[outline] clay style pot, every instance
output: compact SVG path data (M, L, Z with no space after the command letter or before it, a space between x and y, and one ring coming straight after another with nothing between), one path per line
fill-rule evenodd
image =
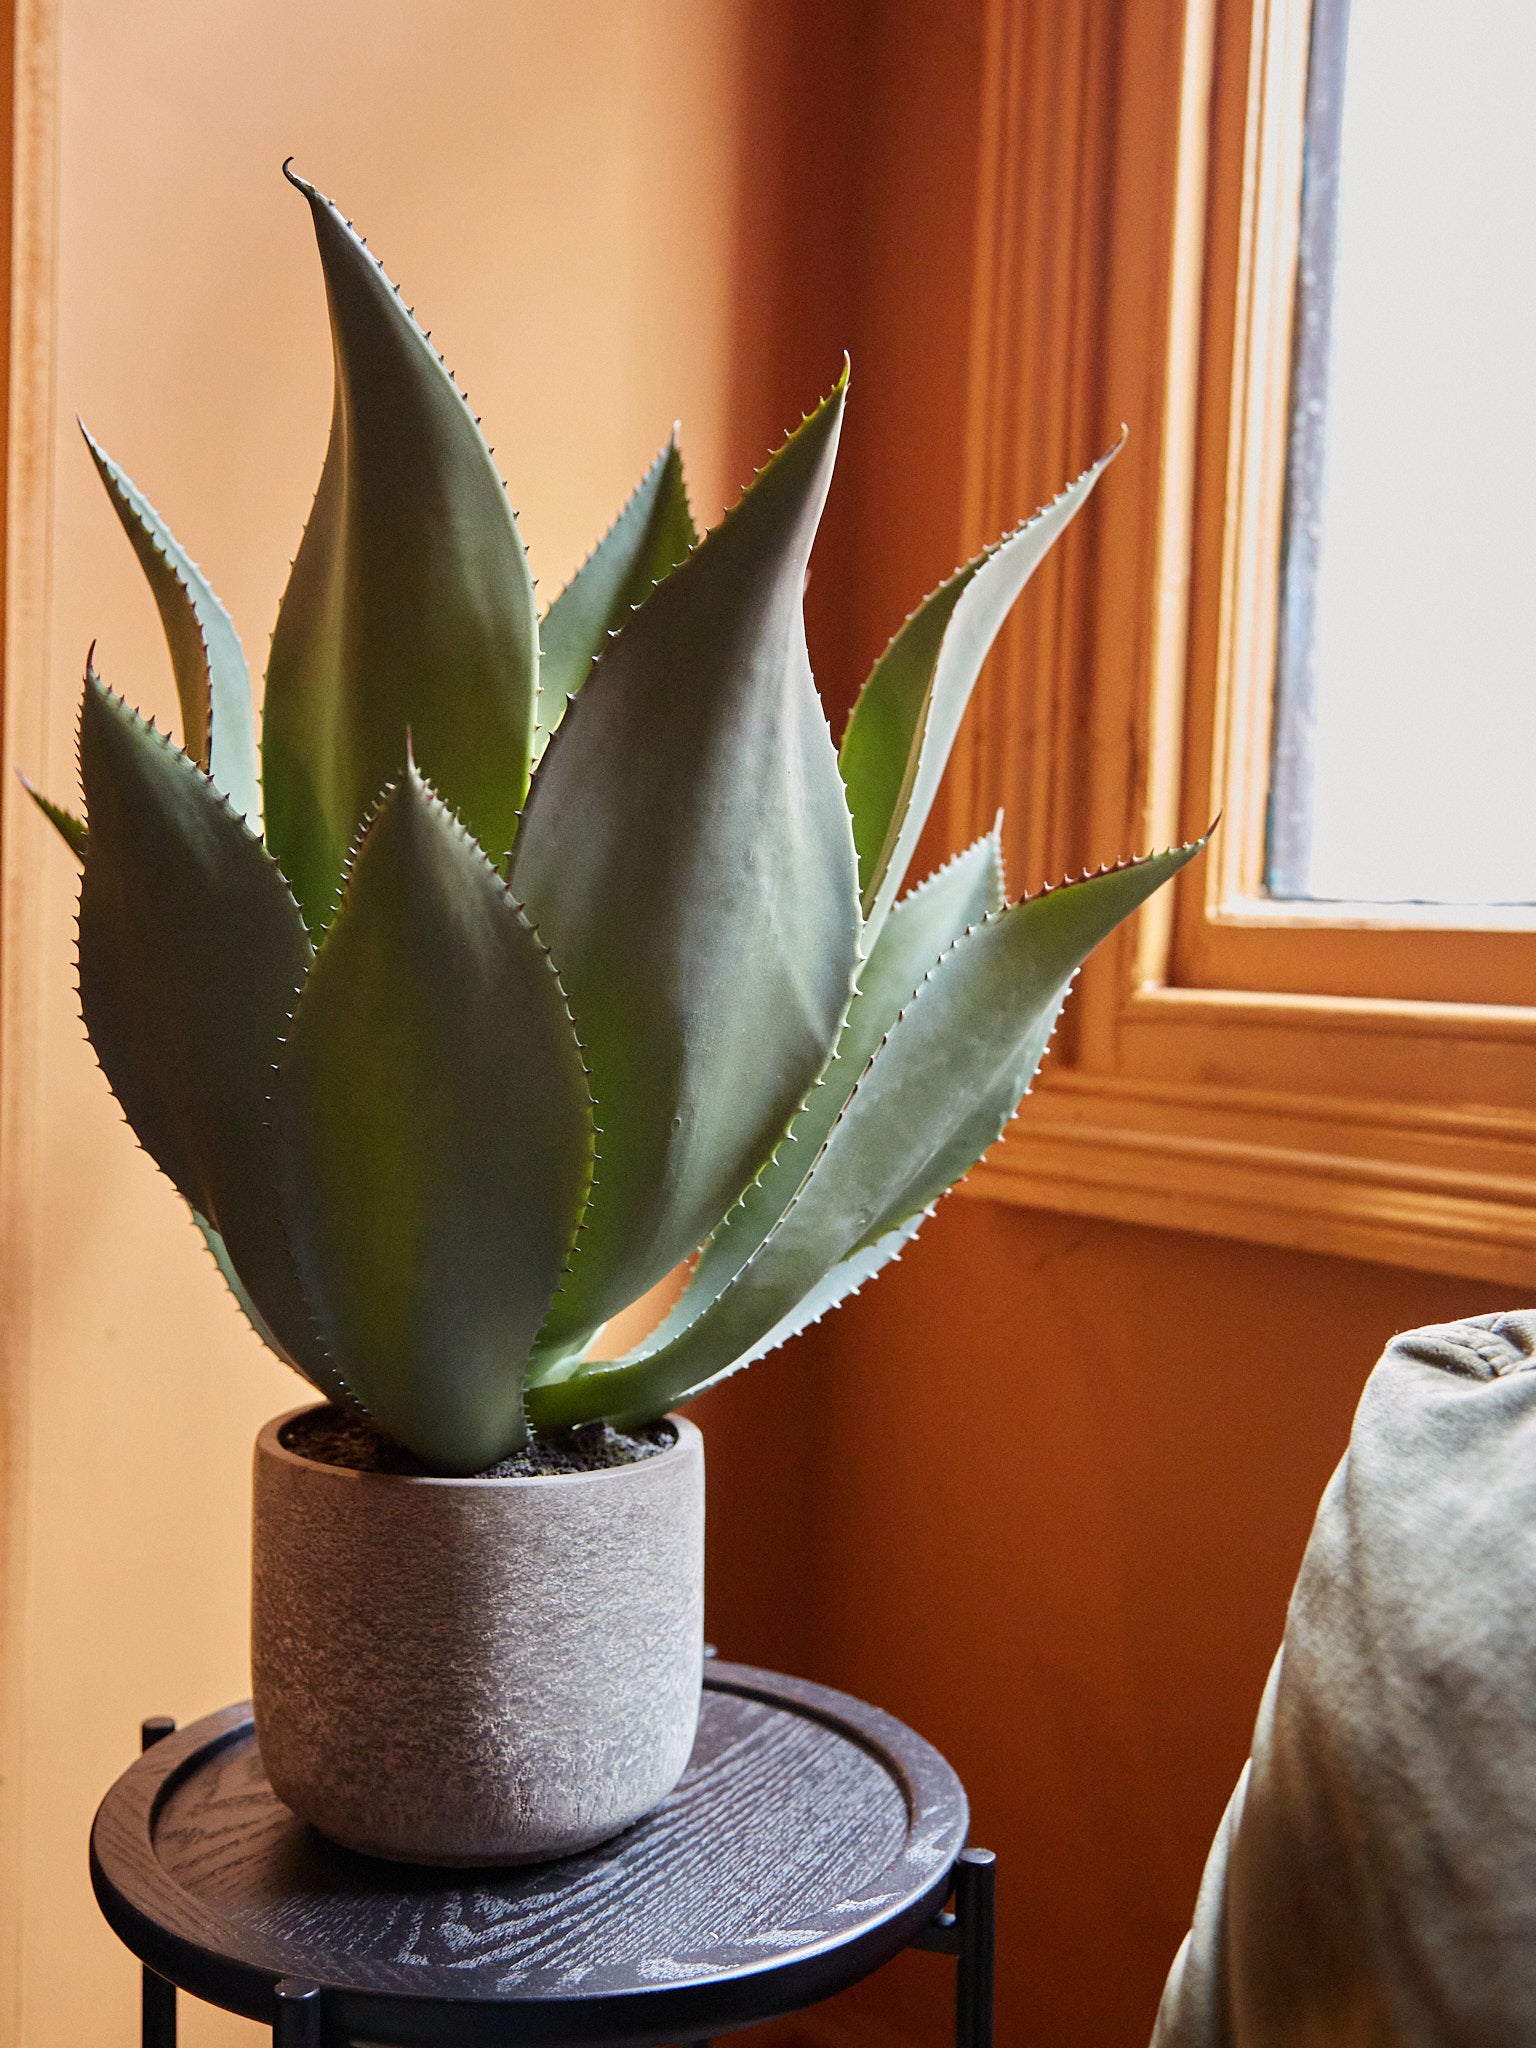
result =
M295 1454L281 1440L296 1410L263 1428L255 1452L252 1654L255 1726L264 1767L275 1793L300 1816L344 1846L393 1860L482 1867L568 1855L609 1838L656 1806L678 1782L692 1749L702 1689L703 1441L694 1425L675 1416L676 1442L655 1457L590 1473L522 1478L433 1478L346 1470Z

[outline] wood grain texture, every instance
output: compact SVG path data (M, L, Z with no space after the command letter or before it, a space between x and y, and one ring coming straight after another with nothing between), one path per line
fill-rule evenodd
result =
M246 1707L226 1709L163 1741L124 1774L102 1803L92 1835L92 1877L107 1920L144 1961L198 1995L256 2018L270 2018L272 1984L288 1975L326 1986L328 2027L387 2041L427 2039L449 2005L459 2038L659 2042L681 2023L698 2036L822 1997L879 1965L932 1916L966 1836L964 1792L944 1759L897 1721L823 1688L733 1666L714 1666L707 1679L698 1740L682 1784L656 1812L604 1847L555 1863L494 1872L436 1871L377 1862L334 1846L296 1820L265 1782Z

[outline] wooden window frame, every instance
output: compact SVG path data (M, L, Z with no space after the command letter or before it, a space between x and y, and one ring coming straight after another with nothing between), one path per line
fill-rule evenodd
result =
M967 1186L984 1197L1520 1284L1536 1278L1536 936L1519 909L1493 930L1464 914L1270 902L1262 888L1310 0L1142 0L1128 9L988 0L964 543L973 549L1074 472L1128 420L1129 444L1002 640L956 755L949 824L958 844L1007 806L1012 880L1028 887L1107 856L1197 834L1217 810L1226 816L1206 859L1090 962L1026 1113Z

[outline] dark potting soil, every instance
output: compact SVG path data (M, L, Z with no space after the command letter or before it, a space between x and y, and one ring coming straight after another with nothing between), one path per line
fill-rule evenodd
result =
M529 1444L475 1477L505 1478L587 1473L637 1462L671 1448L678 1438L674 1426L660 1420L632 1432L621 1432L605 1422L593 1422L532 1439ZM279 1436L284 1448L313 1461L358 1471L431 1477L433 1468L380 1433L367 1419L330 1405L304 1412L285 1425Z

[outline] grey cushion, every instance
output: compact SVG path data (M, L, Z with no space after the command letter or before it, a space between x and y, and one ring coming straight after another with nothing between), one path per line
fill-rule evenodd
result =
M1191 1930L1172 1969L1153 2036L1157 2048L1536 2048L1536 1363L1536 1310L1417 1330L1390 1344L1364 1390L1346 1455L1324 1495L1291 1602L1282 1646L1263 1696L1251 1753L1210 1853Z

